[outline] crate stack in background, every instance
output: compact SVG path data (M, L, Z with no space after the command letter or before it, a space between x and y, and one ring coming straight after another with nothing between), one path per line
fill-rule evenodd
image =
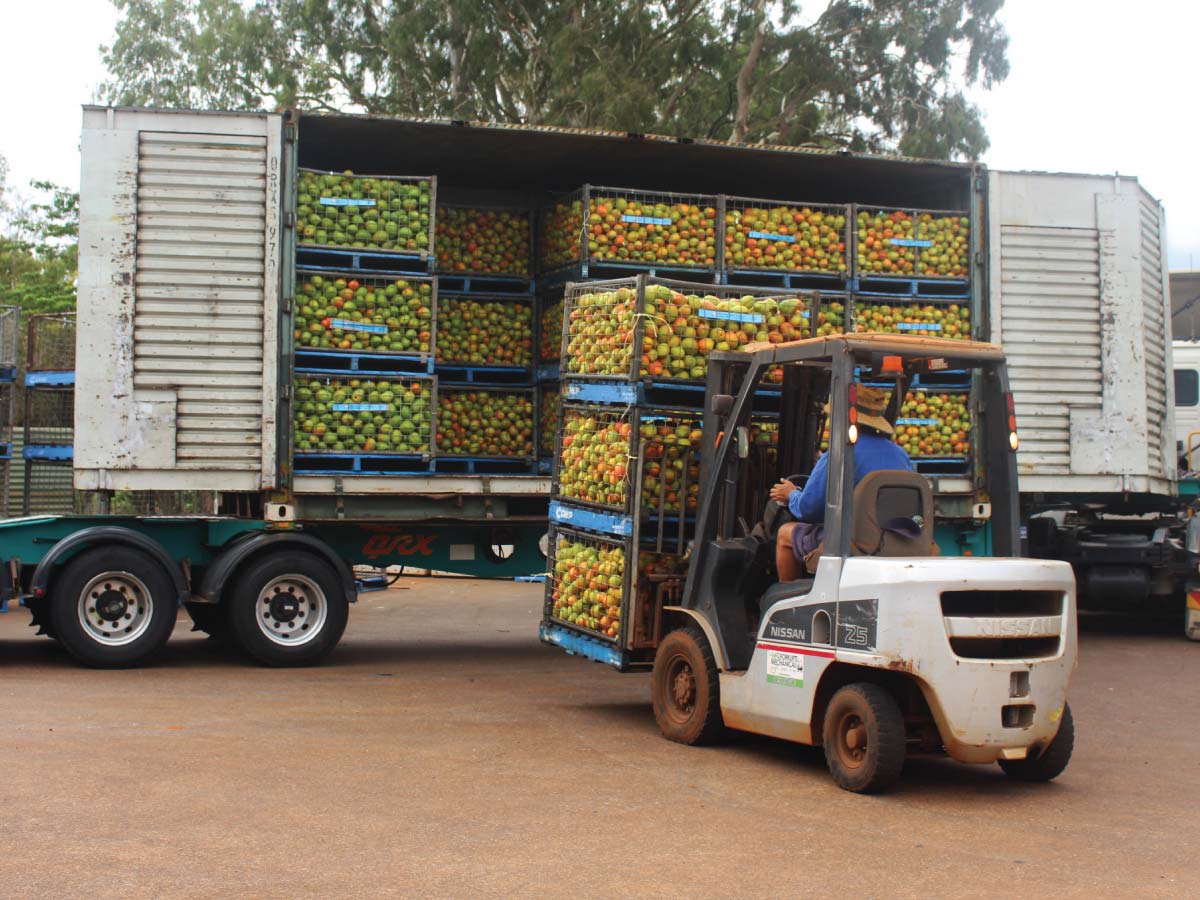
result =
M82 510L73 485L73 448L75 361L75 317L73 313L31 315L26 322L26 360L21 420L23 479L21 510L23 515L69 513Z
M11 502L12 475L17 402L17 381L19 345L19 308L15 306L0 306L0 517L7 517L18 505Z

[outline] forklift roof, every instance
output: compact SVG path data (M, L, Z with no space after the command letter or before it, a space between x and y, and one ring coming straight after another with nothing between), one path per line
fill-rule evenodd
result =
M776 344L761 342L748 344L743 351L730 351L712 355L732 360L754 357L754 361L766 365L810 361L831 360L837 352L847 350L853 353L887 354L909 359L916 358L938 357L970 364L982 362L1003 362L1004 354L1000 346L992 343L943 338L872 333L834 334L833 335Z

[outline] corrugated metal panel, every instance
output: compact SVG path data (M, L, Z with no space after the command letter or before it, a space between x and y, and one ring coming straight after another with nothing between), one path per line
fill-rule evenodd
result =
M1167 359L1168 326L1166 301L1163 294L1160 213L1158 205L1142 190L1140 201L1141 269L1141 286L1145 325L1144 330L1146 369L1146 406L1150 467L1152 471L1168 474L1168 461L1173 456L1164 451L1166 442L1173 440L1168 420Z
M1000 225L1000 281L1003 292L1001 327L1021 435L1020 468L1034 467L1041 474L1070 474L1070 406L1101 405L1100 361L1101 357L1099 236L1096 229Z
M134 337L134 383L137 388L174 390L177 394L176 459L180 468L257 470L261 463L263 388L264 235L267 219L267 138L241 135L141 131L139 141Z

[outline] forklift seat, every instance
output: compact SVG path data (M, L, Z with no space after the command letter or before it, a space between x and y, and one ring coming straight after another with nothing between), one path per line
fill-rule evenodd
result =
M932 490L927 478L915 472L900 470L878 470L865 475L854 491L854 513L852 535L852 555L867 556L906 557L936 556L939 552L934 537L934 512Z

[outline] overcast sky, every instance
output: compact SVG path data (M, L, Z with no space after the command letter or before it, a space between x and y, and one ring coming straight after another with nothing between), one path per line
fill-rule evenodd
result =
M1200 31L1200 5L1191 0L1146 0L1118 9L1079 0L1007 0L1002 16L1010 34L1011 77L991 92L978 92L976 98L985 110L992 147L983 160L992 168L1134 174L1166 207L1172 268L1200 268L1200 178L1196 177L1200 124L1193 95L1196 44ZM31 3L7 2L1 21L8 39L0 56L0 151L11 164L10 183L20 186L35 177L78 186L79 105L92 99L103 72L98 45L110 40L117 13L105 0L41 0Z

